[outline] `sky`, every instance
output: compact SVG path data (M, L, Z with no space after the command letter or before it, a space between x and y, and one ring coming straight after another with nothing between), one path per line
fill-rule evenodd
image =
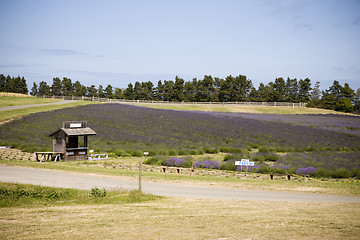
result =
M158 80L173 80L178 76L189 82L194 78L202 79L206 75L222 78L229 76L246 75L256 88L261 83L267 84L279 77L303 79L310 78L313 87L318 80L322 89L328 89L336 79L342 85L347 82L353 90L360 88L360 0L165 0L101 0L96 1L74 0L51 1L45 0L0 0L0 74L14 76L25 76L30 91L33 82L45 81L51 86L54 77L69 77L73 82L80 81L84 86L99 85L125 88L130 83L150 81L157 85Z

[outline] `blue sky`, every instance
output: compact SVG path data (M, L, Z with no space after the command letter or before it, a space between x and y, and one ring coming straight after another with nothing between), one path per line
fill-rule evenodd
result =
M151 81L156 85L159 80L173 80L177 75L187 81L207 75L223 78L229 75L246 75L253 83L256 88L260 82L266 84L278 77L303 79L309 77L313 85L319 80L322 89L326 89L337 79L342 85L348 82L353 89L360 88L360 0L196 0L166 1L156 0L100 1L64 0L60 1L12 0L0 0L0 73L13 76L25 76L30 90L33 82L47 81L50 85L54 77L68 77L87 86L101 84L124 88L128 83L138 81Z

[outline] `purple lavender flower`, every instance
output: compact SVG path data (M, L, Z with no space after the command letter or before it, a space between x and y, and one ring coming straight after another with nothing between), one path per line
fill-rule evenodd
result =
M219 169L220 167L219 162L215 161L207 160L203 161L198 161L195 163L194 164L194 168L198 168L215 169Z
M300 168L295 171L295 174L300 175L313 175L316 171L317 169L312 167L308 167L306 168Z
M182 165L186 160L183 158L170 158L167 162L166 164L167 166L178 167Z

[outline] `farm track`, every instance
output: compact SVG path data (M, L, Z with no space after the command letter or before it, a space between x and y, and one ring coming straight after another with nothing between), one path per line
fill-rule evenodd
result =
M173 197L185 197L192 198L245 200L262 201L279 201L302 202L347 202L360 203L360 197L338 196L314 194L294 193L284 192L247 190L231 188L209 186L176 184L170 183L143 182L142 187L144 192L162 196ZM0 166L0 181L7 182L42 185L46 186L85 189L90 189L95 186L109 189L114 188L137 189L137 180L133 178L116 176L108 176L89 174L84 174L70 173L65 171L4 166Z

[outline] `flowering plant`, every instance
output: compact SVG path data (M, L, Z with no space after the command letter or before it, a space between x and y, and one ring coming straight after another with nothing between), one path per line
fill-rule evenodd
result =
M185 162L186 160L183 158L170 158L167 162L166 164L167 166L178 167L182 166Z
M305 168L300 168L295 171L295 174L300 175L314 175L314 173L315 173L317 169L313 167L309 167Z
M215 169L219 169L220 167L219 162L215 161L207 160L203 161L198 161L195 163L194 164L194 168L198 168Z

